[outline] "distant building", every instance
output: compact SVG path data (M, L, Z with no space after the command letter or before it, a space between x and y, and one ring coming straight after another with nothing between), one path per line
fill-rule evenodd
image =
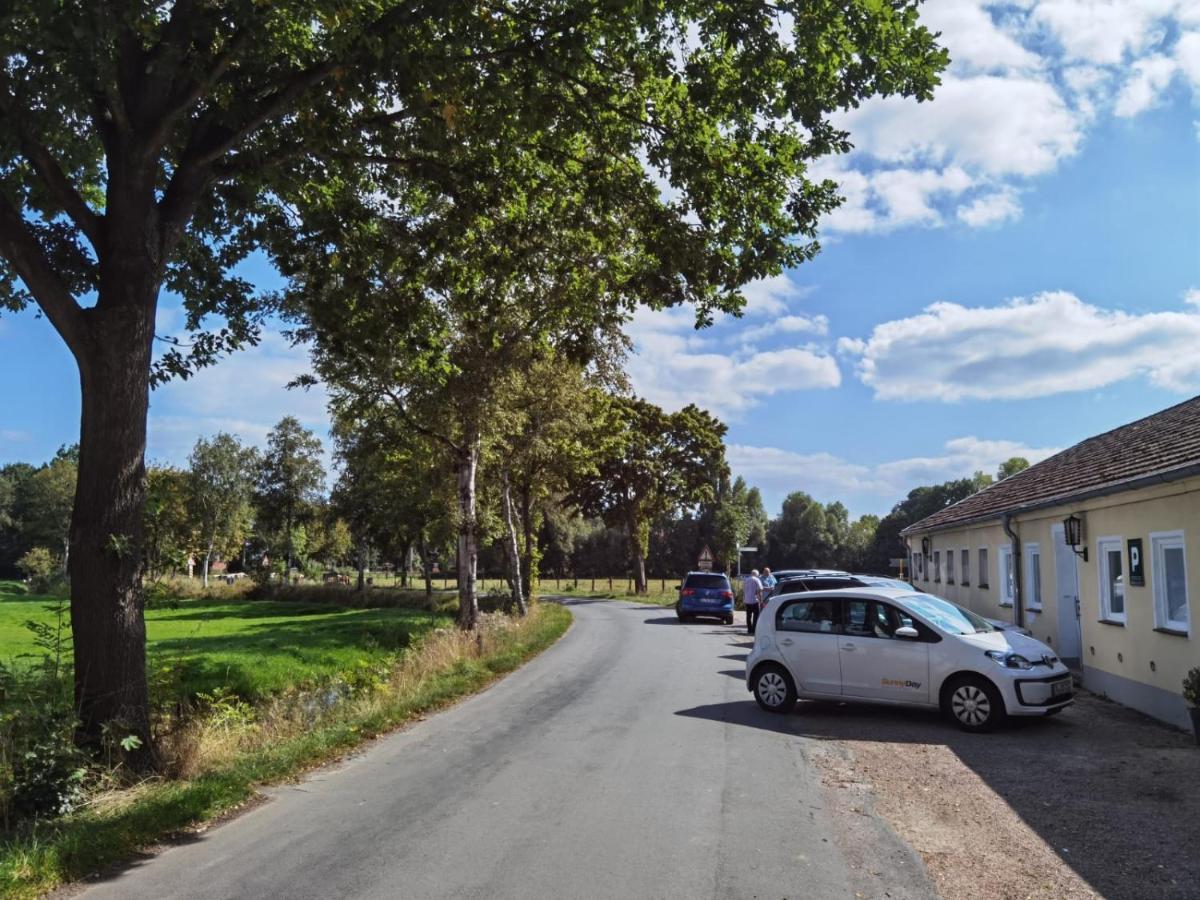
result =
M1080 673L1085 687L1175 725L1191 727L1180 689L1185 672L1200 662L1192 600L1200 594L1200 403L1200 397L1084 441L917 522L901 532L908 545L912 579L917 586L986 615L1022 623Z

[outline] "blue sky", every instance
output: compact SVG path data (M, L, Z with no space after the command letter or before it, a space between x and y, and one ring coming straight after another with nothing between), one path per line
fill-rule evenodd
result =
M822 225L822 256L797 270L749 287L747 315L695 333L688 310L638 314L630 328L637 350L628 367L636 390L669 408L697 401L727 421L733 469L761 487L772 513L790 489L848 503L853 513L884 512L912 486L969 474L1017 453L1035 458L1200 392L1200 4L1176 0L1026 0L1018 4L933 0L922 14L942 35L955 60L932 104L873 100L844 118L857 150L820 168L841 183L848 203ZM303 355L269 334L262 347L237 355L190 381L163 387L152 396L149 457L153 460L181 463L197 437L223 428L259 444L274 421L289 412L323 433L326 426L322 391L288 392L283 385L306 367ZM29 312L0 319L0 460L41 460L78 435L78 385L72 361L48 323ZM159 330L169 333L179 320L166 301ZM247 274L266 287L274 275L259 262Z

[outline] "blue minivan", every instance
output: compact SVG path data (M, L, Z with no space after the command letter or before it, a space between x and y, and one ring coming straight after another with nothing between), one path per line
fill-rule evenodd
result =
M730 626L733 622L734 595L731 583L726 575L717 573L699 571L688 573L679 588L679 596L675 609L680 622L687 622L698 617L707 617L718 618Z

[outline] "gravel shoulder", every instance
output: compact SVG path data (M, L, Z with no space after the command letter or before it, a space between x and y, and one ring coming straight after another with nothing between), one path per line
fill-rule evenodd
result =
M1022 720L992 735L968 735L934 715L872 707L801 703L794 715L799 733L813 739L807 751L822 773L829 804L847 816L878 814L918 853L941 895L952 900L1039 898L1155 898L1171 900L1200 897L1200 754L1190 737L1113 703L1081 691L1075 706L1050 720Z

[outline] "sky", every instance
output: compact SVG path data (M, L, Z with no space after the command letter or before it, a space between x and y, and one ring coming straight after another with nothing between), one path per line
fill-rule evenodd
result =
M954 59L931 103L877 98L840 117L856 146L852 154L825 161L814 174L838 180L847 202L821 223L822 254L800 268L748 286L745 314L696 332L690 309L638 312L629 328L636 349L627 366L636 392L669 409L696 402L728 423L728 455L732 470L760 488L773 515L788 492L801 489L824 502L843 501L854 514L885 513L914 486L990 470L1014 454L1035 461L1073 443L1200 393L1200 0L1020 0L1016 3L929 0L921 14ZM152 395L148 457L155 462L182 464L197 437L225 429L259 445L274 422L289 413L324 435L328 426L322 390L290 391L284 386L308 367L303 353L272 332L258 348L237 354L190 380L161 387ZM78 384L73 361L47 322L29 311L0 318L0 462L44 459L78 435ZM255 259L244 274L266 289L278 282L266 263ZM159 316L159 333L170 333L182 318L167 297Z

